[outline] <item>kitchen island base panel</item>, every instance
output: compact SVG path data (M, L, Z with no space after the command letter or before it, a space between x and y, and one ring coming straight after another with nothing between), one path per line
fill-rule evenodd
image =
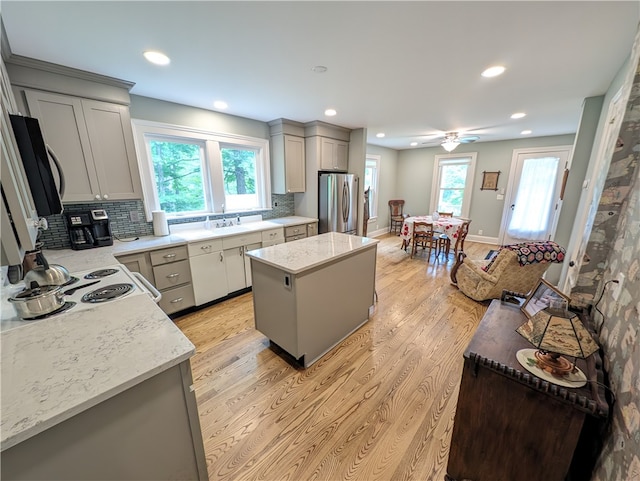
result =
M189 362L185 361L69 419L2 452L1 478L15 480L126 480L137 479L162 480L177 479L208 480L202 437L199 424L195 395L191 390L192 380Z
M303 359L304 366L308 367L366 322L374 299L375 270L377 249L375 243L371 247L303 272L294 274L256 260L251 260L252 271L255 325L257 329L296 359Z

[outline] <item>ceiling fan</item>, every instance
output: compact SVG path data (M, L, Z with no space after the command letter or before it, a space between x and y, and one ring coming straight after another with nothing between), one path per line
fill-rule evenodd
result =
M471 143L477 141L480 137L476 135L461 135L457 132L446 132L448 133L438 135L443 139L439 141L440 145L448 152L452 152L459 144L464 143ZM424 143L425 144L433 144L435 139Z

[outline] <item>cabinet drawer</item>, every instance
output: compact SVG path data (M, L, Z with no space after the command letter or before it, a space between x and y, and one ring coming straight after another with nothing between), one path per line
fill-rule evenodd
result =
M262 231L262 240L263 244L266 242L277 243L279 240L280 242L284 240L284 229L278 228L279 229L274 229Z
M251 233L226 237L222 238L223 249L228 249L242 246L255 243L261 243L262 239L261 232L255 232Z
M164 265L153 267L154 277L156 284L156 289L161 290L191 282L191 277L188 259L179 261Z
M306 225L302 224L304 225L287 226L286 229L285 236L288 238L294 236L303 235L301 236L306 237L307 230Z
M158 305L167 314L171 314L187 308L195 306L193 289L191 284L186 285L166 290L162 293L162 297Z
M188 244L188 253L189 257L194 257L211 253L217 251L223 250L223 244L222 239L218 238L219 239L212 239Z
M286 242L289 242L294 241L300 239L307 238L306 233L302 233L302 234L291 236L290 236L286 238Z
M186 259L188 258L188 253L187 246L182 245L171 248L162 249L153 251L150 254L152 266L156 266L166 264Z

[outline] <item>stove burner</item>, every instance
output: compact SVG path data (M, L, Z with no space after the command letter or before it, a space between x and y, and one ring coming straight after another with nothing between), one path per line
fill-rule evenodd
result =
M120 284L113 284L105 286L85 294L81 299L82 302L91 303L97 303L112 300L125 295L134 289L134 285L126 283L122 283Z
M51 317L58 314L65 312L74 307L77 303L68 300L65 304L58 309L49 313L40 315L35 317L23 318L23 320L39 320Z
M102 269L94 271L89 273L84 276L85 279L97 279L115 274L120 271L118 269L110 268L106 269Z

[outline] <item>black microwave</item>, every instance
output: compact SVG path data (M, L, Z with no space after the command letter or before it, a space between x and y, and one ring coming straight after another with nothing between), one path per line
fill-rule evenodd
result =
M46 216L62 213L63 209L61 200L64 190L64 178L61 167L52 150L46 145L38 120L34 118L17 115L10 115L11 122L14 134L27 179L38 216ZM56 184L55 177L52 167L52 163L49 158L53 161L53 165L56 167L59 181L59 188Z

